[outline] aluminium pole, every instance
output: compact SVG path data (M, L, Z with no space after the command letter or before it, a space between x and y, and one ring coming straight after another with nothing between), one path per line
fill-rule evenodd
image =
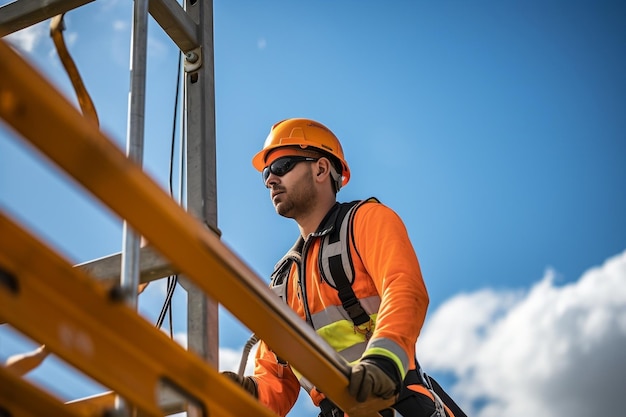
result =
M133 0L133 17L131 39L130 74L130 83L128 103L127 138L127 147L126 152L128 157L142 167L143 157L145 117L145 101L147 54L148 8L149 0ZM121 273L120 284L126 303L133 308L137 310L138 302L138 291L140 267L139 259L140 249L140 237L129 225L125 219L123 225L123 244L121 256ZM115 402L115 408L123 416L134 414L132 409L119 395Z
M187 210L208 228L218 235L220 234L217 224L216 148L215 107L213 22L213 0L185 0L184 7L189 16L198 24L199 47L185 52L185 105L187 149L186 157L187 179ZM198 288L183 277L181 283L188 293L188 349L197 353L207 361L217 367L219 346L218 337L218 304L209 298Z
M134 0L133 23L131 38L131 55L128 123L127 128L127 156L137 164L142 166L144 137L147 46L148 12L148 0ZM126 302L133 307L137 308L137 289L139 282L139 259L140 237L129 226L125 220L123 227L123 245L121 265L121 285L126 296Z

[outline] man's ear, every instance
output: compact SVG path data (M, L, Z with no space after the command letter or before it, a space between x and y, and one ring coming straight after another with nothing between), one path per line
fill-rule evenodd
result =
M330 161L326 158L321 157L317 162L316 167L315 165L316 173L316 177L322 179L323 179L330 174Z

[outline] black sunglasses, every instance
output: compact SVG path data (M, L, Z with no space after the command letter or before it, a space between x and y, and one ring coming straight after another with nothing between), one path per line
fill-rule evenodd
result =
M263 169L262 174L264 184L269 177L270 173L275 175L281 177L287 173L295 167L298 163L306 161L312 162L318 160L319 158L308 157L302 156L288 156L279 158Z

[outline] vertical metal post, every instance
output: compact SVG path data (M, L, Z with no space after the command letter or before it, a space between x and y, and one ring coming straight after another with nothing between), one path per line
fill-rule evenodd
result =
M200 47L193 51L186 51L185 95L186 99L187 141L187 210L218 234L217 221L216 152L214 71L213 26L213 0L185 0L185 9L188 14L198 25ZM183 278L182 283L188 293L188 348L201 356L208 362L218 367L218 304L210 299Z
M142 166L144 141L145 113L146 69L147 56L148 0L134 0L133 21L131 40L131 47L130 84L127 129L127 156ZM123 246L121 260L121 285L126 296L127 303L135 308L137 307L137 289L139 282L139 261L140 237L124 221L123 228Z
M133 6L133 21L131 39L130 74L130 81L127 128L127 156L141 166L143 159L145 118L145 101L147 52L148 10L149 0L134 0ZM126 303L136 309L138 304L138 290L140 266L140 237L130 227L125 220L123 226L123 244L121 256L121 275L120 284L122 288ZM128 416L135 413L119 395L115 402L115 408L121 415Z

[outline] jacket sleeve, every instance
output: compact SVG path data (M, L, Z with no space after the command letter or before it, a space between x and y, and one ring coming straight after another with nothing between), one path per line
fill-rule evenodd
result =
M290 366L286 363L280 363L274 352L262 341L255 355L255 367L253 377L257 385L257 392L259 401L280 416L286 416L296 402L300 389L300 385Z
M353 235L356 249L368 274L371 278L381 299L374 332L363 355L383 356L393 360L403 378L414 363L415 345L425 319L429 300L426 288L422 276L418 260L404 224L400 218L394 211L379 203L363 204L355 215Z

